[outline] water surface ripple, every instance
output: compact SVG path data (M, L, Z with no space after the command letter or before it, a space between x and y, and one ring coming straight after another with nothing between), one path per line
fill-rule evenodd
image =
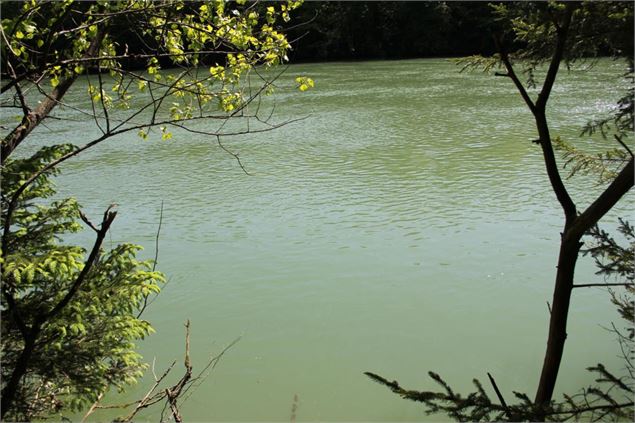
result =
M503 389L533 392L543 354L558 239L562 218L547 181L530 116L508 80L479 73L462 73L449 61L437 59L389 62L292 65L280 83L292 88L294 75L309 75L316 80L316 89L307 93L282 90L275 99L277 119L307 117L276 131L226 139L224 144L241 155L250 177L212 139L176 131L172 141L140 141L132 136L114 139L64 166L59 184L63 195L74 195L93 215L115 201L121 211L112 232L112 243L127 240L147 246L146 257L152 257L160 203L165 205L158 266L171 280L147 314L159 332L141 345L148 360L156 356L158 370L182 356L183 321L192 320L192 348L196 367L239 335L242 339L184 405L184 415L191 421L288 421L294 394L299 396L297 419L333 421L401 421L426 420L422 410L369 381L361 372L371 370L413 388L433 388L425 372L437 370L458 389L471 388L471 379L492 372ZM619 367L613 340L600 326L618 319L603 290L590 290L574 294L571 325L559 390L573 390L590 381L583 368L600 361ZM555 134L575 140L583 123L608 111L620 94L618 63L604 61L592 68L562 73L558 80L548 114ZM86 142L86 123L67 123L61 126L51 123L55 138ZM575 180L574 198L584 204L596 188L590 180ZM586 282L595 280L592 263L583 259L578 276ZM86 87L75 87L68 97L78 102ZM52 134L43 128L33 135L44 143ZM138 398L146 387L142 384L128 395Z

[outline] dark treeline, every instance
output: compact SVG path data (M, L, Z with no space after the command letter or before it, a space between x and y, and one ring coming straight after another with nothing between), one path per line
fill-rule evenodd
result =
M302 7L295 11L288 32L290 41L295 39L291 62L342 60L393 59L442 56L462 56L474 54L490 54L494 52L494 44L491 32L494 23L488 2L331 2L307 1Z
M294 47L290 55L291 62L346 60L395 59L448 56L462 56L474 54L488 55L494 52L494 43L491 35L494 22L487 2L388 1L344 2L306 1L303 5L292 13L292 19L286 24L288 36ZM112 32L112 36L121 52L127 51L132 54L154 48L154 40L141 40L133 22L122 20ZM3 18L9 18L20 13L22 2L3 2ZM123 68L134 69L146 66L145 61L130 57L122 62ZM266 7L280 2L261 2L255 9L263 14ZM197 10L200 2L185 3L185 9ZM204 64L213 64L213 57L207 57ZM169 60L161 60L163 66L169 66ZM85 2L84 8L88 7L90 2Z
M499 32L498 23L489 2L451 1L307 1L291 14L292 19L286 23L278 21L275 26L282 24L293 46L290 56L291 63L329 61L402 59L432 57L457 57L478 54L487 56L495 53L494 34ZM142 38L134 22L126 22L123 18L112 31L112 36L119 54L127 53L127 57L120 61L124 69L144 69L147 65L146 60L135 58L136 53L148 53L159 48L155 40ZM23 2L3 2L2 13L4 18L9 18L20 13ZM240 7L252 7L262 16L269 5L277 6L280 2L263 1L254 5L248 4ZM210 54L201 61L204 66L224 61L224 54ZM197 11L202 2L185 2L184 10ZM165 67L171 66L169 58L160 58L160 64ZM508 50L513 51L517 46L511 40L506 40ZM7 73L2 60L0 66L2 73ZM598 53L610 54L602 46ZM87 8L91 2L83 2L83 7Z

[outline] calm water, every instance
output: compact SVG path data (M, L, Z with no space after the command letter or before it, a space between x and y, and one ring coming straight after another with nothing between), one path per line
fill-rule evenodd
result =
M361 374L369 369L412 389L435 387L425 372L436 370L457 389L471 389L471 379L491 372L508 398L513 390L534 393L543 357L558 241L562 217L546 178L530 115L508 80L479 73L461 74L456 66L442 59L393 62L343 63L292 66L279 84L291 88L295 75L308 74L316 80L316 89L308 93L282 89L275 99L277 120L308 117L272 132L224 140L227 146L240 153L250 177L212 139L177 132L171 141L142 141L133 136L116 138L64 166L59 186L62 195L75 195L91 214L116 201L121 212L112 230L112 242L131 241L146 246L145 256L152 257L161 201L165 204L158 266L171 280L146 315L158 332L140 346L148 361L156 357L157 373L175 359L182 361L184 321L192 321L192 346L195 369L237 337L242 337L185 404L182 412L189 421L289 421L294 394L298 396L297 420L348 421L409 421L429 419L416 404L404 401ZM618 370L621 366L613 336L600 326L619 320L603 289L589 289L574 293L568 342L558 389L572 392L593 379L583 369L600 361ZM608 112L620 94L619 65L608 60L591 69L573 71L558 78L550 110L554 135L576 137L581 126L599 113ZM40 129L32 138L84 142L94 129L89 122L52 124ZM577 179L574 197L586 205L590 192L599 190L589 180ZM578 269L579 282L596 282L591 261L583 259ZM67 98L79 104L86 87L77 87ZM147 386L143 383L126 398L140 398ZM622 204L620 215L627 215L631 195Z

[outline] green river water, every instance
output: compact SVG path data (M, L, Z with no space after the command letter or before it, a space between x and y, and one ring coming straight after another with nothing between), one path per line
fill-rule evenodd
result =
M460 73L458 67L445 59L403 61L292 65L279 82L274 120L307 118L270 132L225 139L226 146L239 153L250 177L212 139L176 131L171 141L142 141L134 135L113 139L63 166L58 185L61 195L75 195L93 217L114 202L120 211L107 244L128 241L146 246L145 257L152 258L161 202L165 203L158 264L170 281L145 315L158 332L139 345L147 362L156 357L157 373L183 357L184 321L191 319L193 364L199 370L209 357L240 336L208 378L190 396L181 410L188 421L290 421L293 398L297 396L297 421L415 421L444 419L438 416L426 417L419 406L401 399L362 374L371 370L412 389L436 387L426 372L436 370L457 390L469 389L474 376L486 381L490 371L510 400L512 390L534 394L543 358L562 214L548 184L539 148L529 141L536 136L530 114L508 79L480 73ZM573 392L593 379L584 369L600 360L618 372L621 366L614 336L601 327L620 320L605 291L593 288L574 292L567 344L557 391ZM620 64L606 60L594 66L560 74L548 109L553 134L574 139L586 121L609 111L621 93ZM39 129L28 142L86 142L95 130L89 119L82 122L53 122ZM584 206L598 189L590 179L576 178L572 195ZM314 90L304 93L290 88L296 75L309 75L317 82ZM578 282L598 281L590 258L580 260ZM632 194L604 221L613 227L617 215L628 216ZM142 397L150 381L145 380L125 396L113 397L110 402ZM78 85L66 98L79 103L87 87ZM95 421L117 414L95 413ZM159 409L143 417L155 421ZM81 235L88 244L91 233Z

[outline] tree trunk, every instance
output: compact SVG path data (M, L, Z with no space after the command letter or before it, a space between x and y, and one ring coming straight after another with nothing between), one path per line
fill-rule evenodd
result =
M632 156L616 178L584 212L578 215L576 205L570 196L562 179L555 157L546 116L546 106L558 73L560 63L563 59L569 31L575 9L579 7L578 2L567 2L565 12L559 25L555 23L556 39L555 49L542 87L535 104L515 73L511 62L501 43L497 45L504 65L507 71L504 75L511 78L525 102L534 116L547 173L552 189L565 214L565 225L561 240L551 312L547 345L541 376L534 403L537 409L537 419L544 420L545 410L551 402L564 350L564 346L567 335L566 327L577 259L581 246L582 236L606 214L622 197L633 186L634 160Z
M581 245L580 241L584 232L572 231L577 218L577 209L566 188L560 174L553 149L548 123L546 117L546 102L542 102L533 110L547 174L552 188L561 206L565 216L565 223L564 230L561 235L561 240L554 291L551 308L551 312L547 346L539 384L534 402L537 408L539 420L543 420L544 416L541 411L550 403L557 378L567 335L566 329L571 293L573 288L575 267ZM553 66L556 70L553 74L551 79L555 79L557 66ZM548 96L541 93L541 97L545 98Z
M547 347L538 388L534 402L539 409L539 417L545 417L540 414L540 410L549 405L552 397L564 350L565 341L567 337L567 322L570 300L573 286L575 267L581 245L580 241L581 237L576 234L572 236L569 231L565 230L561 241L555 285L552 302Z
M21 379L26 373L28 368L28 364L35 349L35 343L39 334L40 328L36 326L29 332L29 336L26 336L24 348L17 361L9 380L3 389L2 388L1 411L0 418L4 419L5 414L11 409L16 396Z
M564 346L567 335L566 328L571 295L573 288L575 267L581 246L582 236L594 225L628 192L633 185L634 161L632 157L615 179L595 201L582 213L572 218L567 215L564 232L562 233L556 278L551 310L547 347L540 379L534 402L538 410L537 419L544 420L542 412L551 402L564 350Z

